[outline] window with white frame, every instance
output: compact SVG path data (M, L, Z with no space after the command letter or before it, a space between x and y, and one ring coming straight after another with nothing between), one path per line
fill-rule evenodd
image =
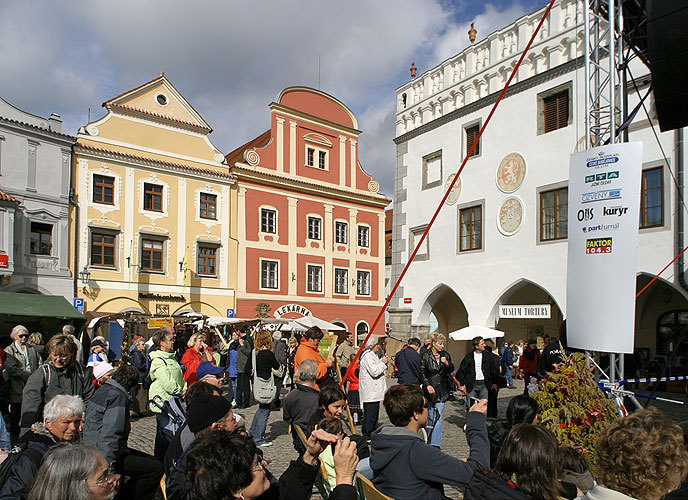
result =
M348 294L348 269L342 268L335 268L334 293L339 294Z
M165 241L160 239L156 239L142 238L141 243L141 256L140 265L141 271L150 272L164 272L164 255Z
M108 231L101 231L93 230L91 233L90 260L90 265L95 266L99 266L113 268L116 266L116 253L117 233Z
M370 226L358 225L358 247L370 247Z
M306 149L306 165L310 167L317 168L323 170L328 170L328 151L318 148L309 145Z
M371 295L370 287L371 271L357 270L357 295Z
M364 338L368 335L369 328L367 323L362 321L363 322L358 323L356 327L357 338Z
M322 266L314 265L307 265L307 292L314 292L318 293L322 292L322 273L323 269Z
M278 261L262 260L261 263L261 288L266 289L278 289L278 277L279 263Z
M214 245L200 244L198 245L197 266L197 274L201 275L214 277L217 276L216 257L218 247Z
M307 220L308 224L308 239L315 240L322 240L322 219L319 217L309 216Z
M340 221L335 221L335 242L341 244L347 244L348 240L348 223Z
M261 211L261 232L266 233L276 233L276 221L277 213L274 209L262 208Z

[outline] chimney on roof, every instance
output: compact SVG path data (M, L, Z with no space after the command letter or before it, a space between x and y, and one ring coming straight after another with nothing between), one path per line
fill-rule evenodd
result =
M59 114L55 113L51 113L51 114L48 120L49 122L49 128L51 131L61 133L62 121Z
M474 27L474 22L471 22L469 32L468 30L469 39L472 45L475 42L477 31Z
M414 79L416 76L417 69L415 66L415 62L412 62L412 64L410 68L411 78L412 79Z

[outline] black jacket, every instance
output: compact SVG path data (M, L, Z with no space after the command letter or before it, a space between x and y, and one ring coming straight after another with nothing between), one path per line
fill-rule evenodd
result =
M538 362L537 369L537 374L538 378L546 378L548 373L554 371L554 365L559 364L563 362L563 355L567 354L567 349L565 345L563 346L565 352L562 354L560 343L559 341L554 341L546 345Z
M310 500L315 479L319 469L319 462L309 466L300 458L291 461L289 466L276 483L272 481L269 489L257 500ZM166 482L167 500L199 500L191 492L192 485L187 481L185 472L174 467ZM350 485L337 485L329 496L329 500L358 500L356 488Z
M449 353L443 350L440 354L440 358L445 357L448 363L448 366L443 363L436 360L431 349L427 349L420 357L419 366L420 381L423 385L426 399L431 403L440 402L446 402L449 398L449 393L452 387L452 374L454 367ZM435 394L429 394L427 390L427 386L431 386L435 389Z
M146 364L146 359L144 354L137 349L134 349L131 353L131 365L137 369L139 373L139 383L142 383L145 376L147 375L148 371Z
M420 385L420 371L419 369L420 355L416 350L411 347L406 347L395 354L395 362L398 372L398 383L407 383L415 385Z
M41 464L42 458L56 443L55 439L42 423L37 423L27 432L20 438L20 445L26 447L19 457L14 463L10 472L0 492L0 499L5 500L24 499L27 497L32 485L36 474Z
M495 473L485 469L478 469L475 473L464 493L464 500L492 500L496 499L505 500L532 500L527 495L514 488Z
M467 393L471 391L475 383L475 368L474 351L470 351L463 359L456 374L456 378L461 384L466 386ZM485 349L482 353L482 359L481 368L483 372L485 383L488 389L494 384L497 384L500 376L498 363L493 360L500 359Z

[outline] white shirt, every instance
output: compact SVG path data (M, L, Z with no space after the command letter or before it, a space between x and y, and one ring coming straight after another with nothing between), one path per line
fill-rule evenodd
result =
M475 365L475 379L476 381L480 381L484 380L484 375L482 369L482 353L477 353L475 352L473 353Z

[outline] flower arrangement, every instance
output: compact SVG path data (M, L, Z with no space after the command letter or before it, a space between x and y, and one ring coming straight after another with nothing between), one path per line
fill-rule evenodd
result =
M591 373L585 365L585 355L578 353L574 353L565 357L564 362L539 383L539 389L533 396L538 405L539 422L554 433L560 445L573 447L586 458L591 470L595 469L595 445L601 431L617 417L617 404L612 400L607 398L604 392L599 389Z

